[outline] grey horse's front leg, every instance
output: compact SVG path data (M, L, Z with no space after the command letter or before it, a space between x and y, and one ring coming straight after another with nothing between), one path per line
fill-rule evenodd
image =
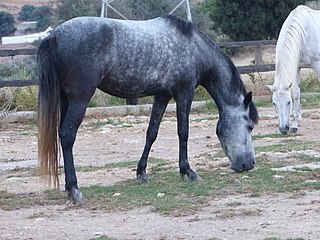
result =
M191 96L190 97L190 93L185 93L185 95L183 95L183 93L179 93L182 94L176 97L177 115L178 128L179 146L179 162L180 174L183 179L186 176L189 181L196 181L200 179L200 178L196 172L192 170L189 164L188 159L188 147L189 125L189 116L192 100L193 95Z

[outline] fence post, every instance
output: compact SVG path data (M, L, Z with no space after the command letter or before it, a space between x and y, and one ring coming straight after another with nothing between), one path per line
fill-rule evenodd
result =
M262 49L261 45L258 45L255 50L255 65L261 65L262 63Z

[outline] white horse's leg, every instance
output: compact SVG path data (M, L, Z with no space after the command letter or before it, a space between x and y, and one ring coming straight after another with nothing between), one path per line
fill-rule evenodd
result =
M295 85L294 83L293 86L292 90L293 100L293 105L294 111L293 122L290 128L290 132L292 133L296 133L298 131L299 125L299 121L301 120L300 107L300 68L299 68L297 72Z
M316 61L318 62L314 62L312 65L312 67L315 73L317 78L320 79L320 61Z

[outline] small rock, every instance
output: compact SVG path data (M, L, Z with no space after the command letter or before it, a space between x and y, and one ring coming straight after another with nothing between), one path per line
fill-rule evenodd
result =
M305 183L317 183L319 181L315 180L306 180Z
M95 232L95 236L103 236L104 233L100 231L96 231L98 232Z
M36 217L35 222L40 222L46 220L43 218L37 218Z
M320 113L318 112L313 112L315 113L311 113L310 116L311 119L320 119Z
M258 224L263 228L267 228L266 227L272 224L269 222L262 222Z
M117 197L121 196L121 193L117 193L113 194L113 197Z
M276 180L284 180L284 176L280 175L275 175L274 178Z
M165 193L157 193L157 197L162 198L165 196Z

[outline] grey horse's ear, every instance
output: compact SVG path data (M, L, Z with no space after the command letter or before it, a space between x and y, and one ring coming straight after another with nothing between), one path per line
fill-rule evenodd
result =
M250 93L247 93L244 99L244 103L246 109L252 101L252 92L248 92Z

